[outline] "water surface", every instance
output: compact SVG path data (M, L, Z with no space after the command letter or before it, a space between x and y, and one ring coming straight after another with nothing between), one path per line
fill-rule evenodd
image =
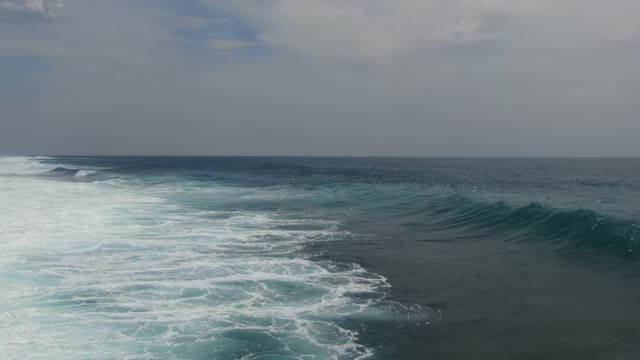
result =
M636 359L640 351L639 279L640 247L640 159L482 159L145 157L0 157L0 353L2 358L119 359L478 359Z

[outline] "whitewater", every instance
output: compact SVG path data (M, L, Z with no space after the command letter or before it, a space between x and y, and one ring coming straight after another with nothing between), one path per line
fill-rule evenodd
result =
M209 183L205 185L182 179L173 181L120 176L99 180L86 180L102 168L81 169L62 163L43 163L47 158L5 157L0 160L0 193L3 199L0 214L0 351L3 359L196 359L200 358L285 359L353 359L370 357L372 350L358 343L358 332L340 325L344 318L385 318L403 311L417 322L428 322L431 315L424 309L404 310L402 305L384 300L390 286L384 277L368 272L358 265L311 259L313 255L302 251L305 244L352 236L340 230L337 221L275 209L244 210L241 204L278 197L303 196L272 189L233 187ZM67 177L59 176L66 169Z

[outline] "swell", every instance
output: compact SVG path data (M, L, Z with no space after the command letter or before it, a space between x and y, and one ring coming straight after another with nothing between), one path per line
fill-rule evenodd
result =
M455 195L432 200L421 212L429 219L421 224L428 230L450 230L457 229L500 237L510 241L529 241L550 242L556 244L559 248L576 252L589 252L593 253L610 252L636 260L640 258L640 223L630 220L617 218L586 209L569 210L555 208L532 202L523 206L511 205L501 201L492 203L482 202Z
M78 169L63 167L57 167L47 172L54 175L65 176L75 176L82 169Z
M44 173L45 176L50 176L59 178L63 178L74 181L84 181L89 182L112 179L115 176L111 175L104 171L84 169L72 168L60 166L55 168L50 170L49 170Z

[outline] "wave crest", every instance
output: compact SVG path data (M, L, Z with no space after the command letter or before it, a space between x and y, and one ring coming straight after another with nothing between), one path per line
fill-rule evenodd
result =
M489 232L498 236L508 233L508 240L528 240L549 241L557 243L564 249L577 250L592 250L607 249L622 255L638 258L640 254L640 224L630 220L616 218L585 209L571 210L557 209L533 202L523 206L513 206L504 202L484 203L458 196L450 196L433 202L428 210L429 215L440 220L431 226L437 228L462 228L479 231Z

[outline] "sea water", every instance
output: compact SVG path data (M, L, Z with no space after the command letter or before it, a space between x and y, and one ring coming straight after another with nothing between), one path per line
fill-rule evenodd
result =
M636 160L313 158L145 157L0 157L0 359L241 359L488 358L527 358L527 343L549 346L549 358L562 356L550 350L570 345L587 353L624 358L638 348L625 340L639 334L640 324L610 315L599 321L600 331L574 330L576 341L555 343L545 337L530 337L543 323L550 334L572 322L583 323L579 315L566 319L552 313L564 303L583 308L571 294L584 290L585 319L596 311L591 304L621 308L633 318L638 295L635 268L640 258L640 162ZM509 351L498 338L475 343L478 334L502 334L515 344ZM620 340L624 345L587 350L601 337ZM557 282L579 286L571 292L553 286ZM607 301L598 296L596 287L612 293ZM555 315L556 322L537 317L533 314ZM520 336L500 326L513 323ZM541 288L522 290L521 283ZM554 299L531 300L546 294ZM625 296L625 301L612 301L612 297Z

